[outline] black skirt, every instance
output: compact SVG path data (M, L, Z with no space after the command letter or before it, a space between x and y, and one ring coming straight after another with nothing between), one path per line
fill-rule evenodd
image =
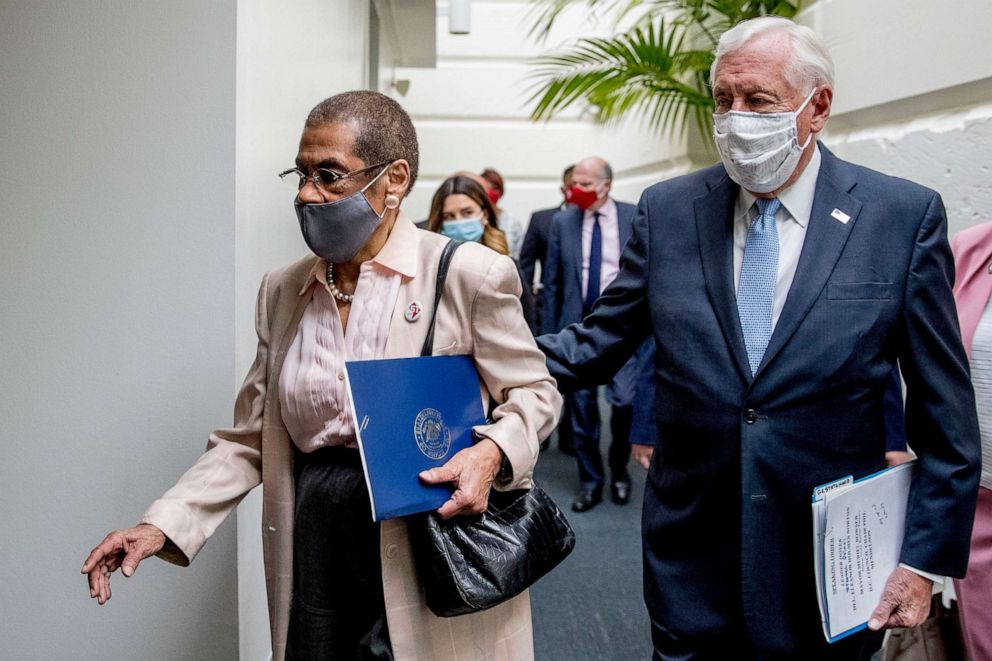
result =
M381 574L379 524L372 521L370 501L358 450L341 447L330 447L306 454L296 452L297 467L294 538L294 587L288 636L286 658L291 661L341 660L381 661L393 659L386 622Z

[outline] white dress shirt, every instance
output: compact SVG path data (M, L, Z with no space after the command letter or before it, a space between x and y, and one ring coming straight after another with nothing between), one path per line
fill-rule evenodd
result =
M806 168L795 183L777 196L782 205L776 214L776 225L779 243L778 271L774 296L772 324L774 330L790 290L803 246L812 208L821 161L821 155L817 145ZM739 283L748 228L758 215L755 196L741 188L736 200L734 216L734 285L736 294Z
M990 298L978 323L972 340L970 364L973 384L976 396L982 452L982 463L981 486L992 490L992 298Z
M602 241L602 257L600 269L600 293L606 288L619 273L619 261L621 252L618 213L617 207L612 198L608 198L602 207L598 210ZM585 301L588 285L590 256L593 230L596 212L588 210L584 212L582 228L582 296Z

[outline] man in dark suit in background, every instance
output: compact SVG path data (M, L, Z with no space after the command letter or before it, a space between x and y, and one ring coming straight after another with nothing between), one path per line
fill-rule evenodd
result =
M559 206L535 211L531 216L522 245L518 262L521 272L523 287L532 287L536 305L535 323L531 330L536 336L542 327L541 319L543 297L539 294L542 287L540 282L535 283L536 264L540 264L543 273L546 256L548 237L552 219L556 213L567 208L572 182L572 173L575 166L570 164L563 172L560 190L563 200ZM574 454L574 449L567 403L564 403L556 430L558 447L562 451L568 454ZM547 438L541 445L542 449L546 448L549 442Z
M534 282L535 276L535 266L539 263L543 272L549 232L554 215L568 207L568 199L572 185L572 176L575 166L570 164L563 172L560 189L563 199L562 203L555 207L535 211L531 216L521 249L519 261L523 282L523 286L533 286L534 294L538 299L538 326L534 331L540 330L540 304L539 291L542 284Z
M954 274L941 196L921 186L842 161L815 140L830 115L834 79L831 55L815 33L784 18L766 17L739 24L721 36L713 65L714 135L722 164L654 185L643 193L620 272L584 321L538 341L562 390L608 382L650 334L657 341L655 366L657 445L649 470L643 511L644 581L656 659L866 659L879 647L883 627L916 626L927 616L933 580L965 573L980 470L980 445L975 403L951 290ZM862 477L883 468L886 439L884 397L897 360L907 386L906 434L918 458L908 504L902 553L865 630L829 646L822 633L813 572L810 500L813 487L847 475Z
M610 196L613 175L610 165L600 157L589 157L575 165L567 198L571 204L554 215L548 235L548 246L542 268L542 331L555 332L570 324L581 321L592 308L600 293L619 272L620 256L631 234L634 205L613 200ZM569 426L579 471L580 489L572 505L573 511L584 512L596 506L601 500L606 478L599 445L600 423L597 386L577 390L566 395L568 416L559 427ZM610 382L606 395L611 408L611 442L609 450L610 486L613 501L622 505L629 503L630 481L627 467L631 454L630 437L638 373L651 369L650 342L622 368Z

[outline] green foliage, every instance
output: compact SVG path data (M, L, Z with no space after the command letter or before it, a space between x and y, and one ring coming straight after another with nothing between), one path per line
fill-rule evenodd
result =
M801 0L536 0L531 14L533 21L531 36L544 41L560 14L571 4L586 4L592 16L613 15L616 24L628 18L632 26L610 38L585 38L568 47L535 59L532 121L549 120L569 106L580 103L590 108L600 122L613 122L628 115L640 116L655 130L674 132L694 123L706 140L710 139L710 119L713 103L709 88L709 73L715 46L721 34L741 20L772 14L791 18L798 12Z

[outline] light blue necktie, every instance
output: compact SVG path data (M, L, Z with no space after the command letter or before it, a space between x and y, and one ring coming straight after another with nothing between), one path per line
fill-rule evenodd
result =
M778 268L779 246L775 216L782 203L777 198L765 199L757 199L758 215L748 228L737 294L737 304L752 377L756 372L771 337L774 297Z

